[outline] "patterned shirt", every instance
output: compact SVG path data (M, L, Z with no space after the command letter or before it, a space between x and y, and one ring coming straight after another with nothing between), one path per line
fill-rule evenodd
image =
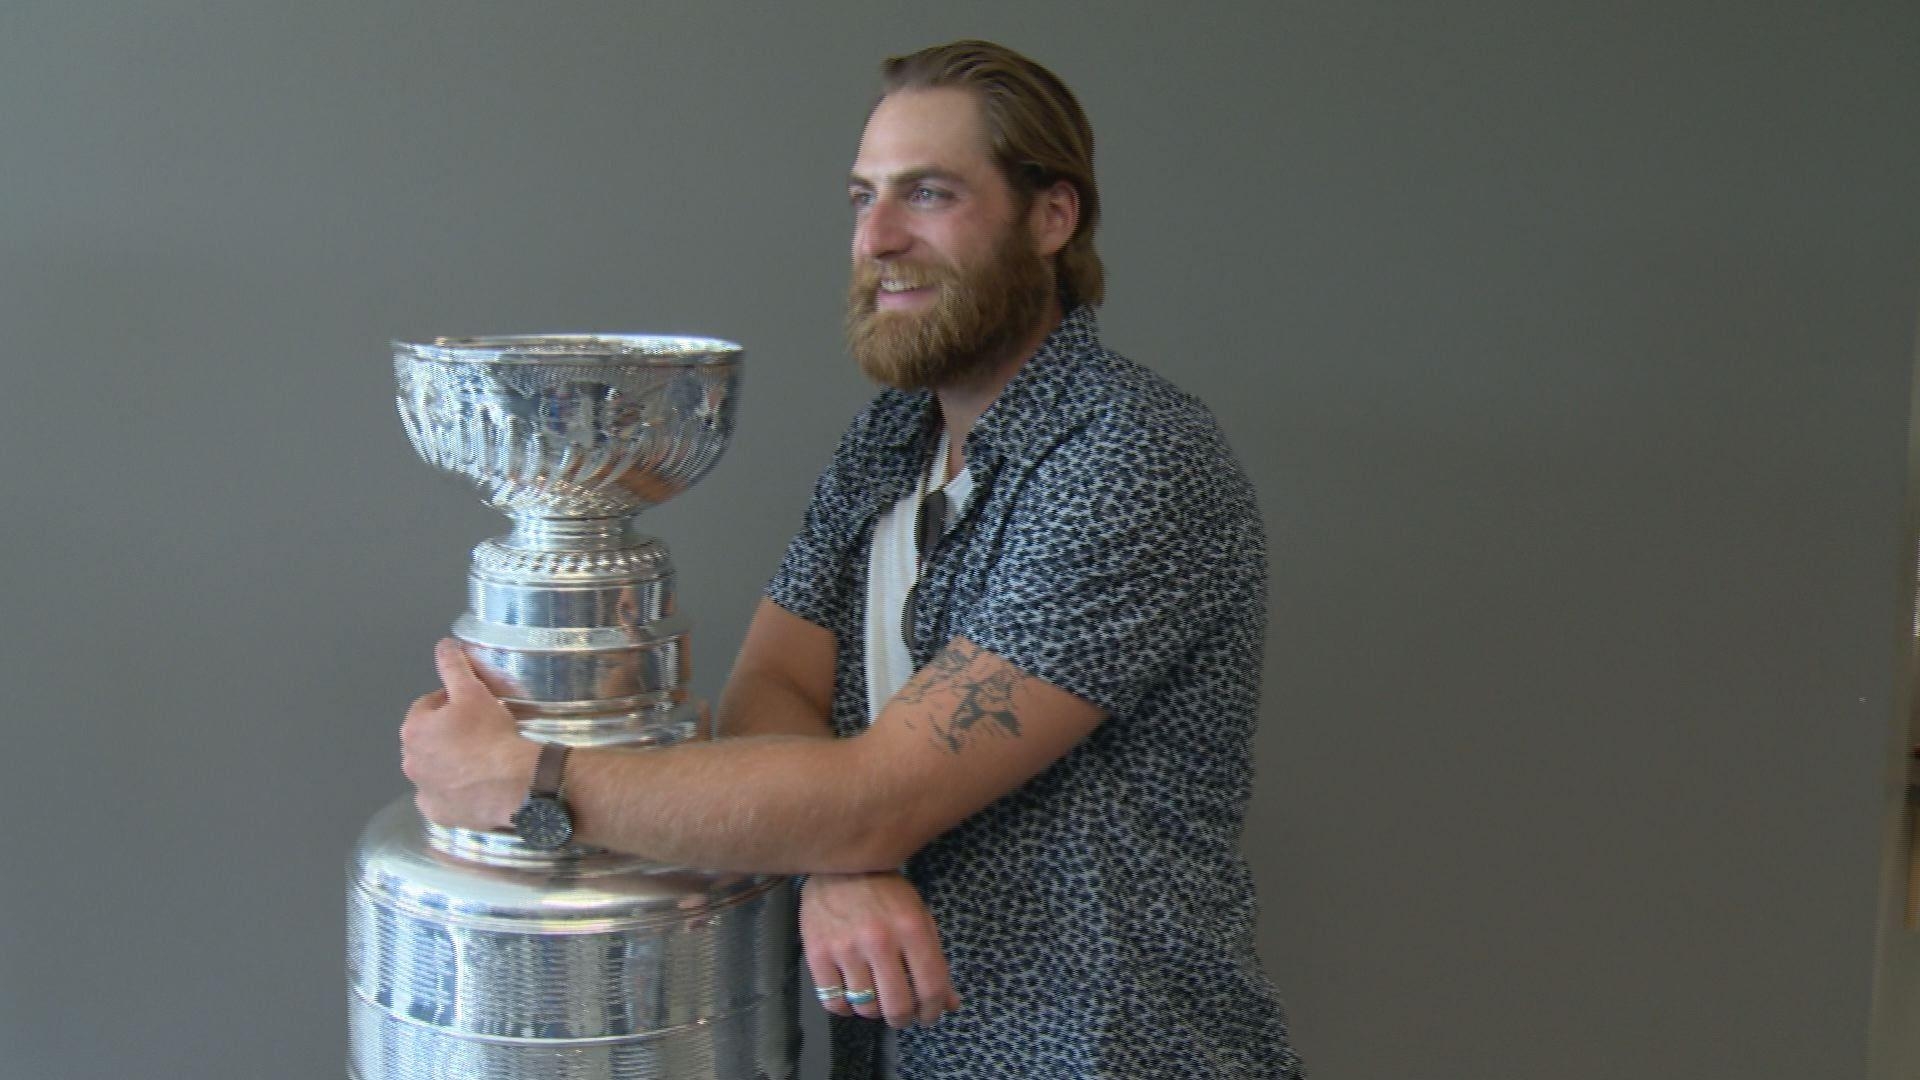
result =
M918 667L957 635L1104 710L1105 720L1063 758L916 853L906 869L937 923L963 1009L899 1036L900 1072L912 1080L975 1078L1298 1078L1279 1000L1255 956L1253 881L1238 849L1251 782L1250 741L1256 720L1265 622L1265 538L1253 492L1206 407L1156 375L1102 348L1090 309L1072 311L973 426L963 452L976 486L965 512L929 554L910 644ZM937 440L938 410L930 393L885 390L854 420L816 486L803 524L766 592L773 602L837 635L833 727L845 737L867 726L863 630L868 546L877 516L912 489ZM836 1079L872 1077L880 1022L831 1016Z

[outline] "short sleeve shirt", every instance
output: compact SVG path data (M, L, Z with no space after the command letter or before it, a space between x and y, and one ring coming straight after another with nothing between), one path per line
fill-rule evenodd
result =
M1255 895L1239 846L1251 781L1250 742L1256 720L1266 612L1266 542L1252 489L1205 406L1158 376L1101 347L1090 309L1071 311L974 425L963 451L975 488L964 512L928 554L910 644L916 667L958 635L1104 710L1098 728L1056 763L919 851L905 868L934 916L964 1008L932 1026L900 1033L899 1068L905 1078L1298 1078L1281 1005L1254 952ZM912 489L936 442L938 415L931 394L884 391L851 423L766 594L777 604L837 635L834 728L845 737L867 724L863 630L868 546L879 514ZM834 1076L847 1080L872 1077L878 1023L834 1017Z

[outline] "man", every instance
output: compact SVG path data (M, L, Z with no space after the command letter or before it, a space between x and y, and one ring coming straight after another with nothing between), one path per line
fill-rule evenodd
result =
M809 966L834 1023L837 1075L928 1077L1298 1077L1280 1006L1254 955L1252 882L1237 850L1247 796L1265 617L1265 543L1251 490L1202 405L1098 345L1092 309L1103 297L1090 129L1073 96L1051 73L999 45L963 41L889 61L852 170L853 260L847 331L854 358L887 389L851 424L752 623L719 705L726 740L642 753L574 750L565 783L576 837L585 843L721 870L806 874L800 918ZM525 797L537 754L450 641L437 654L445 690L417 701L402 729L406 768L424 814L446 826L501 827Z

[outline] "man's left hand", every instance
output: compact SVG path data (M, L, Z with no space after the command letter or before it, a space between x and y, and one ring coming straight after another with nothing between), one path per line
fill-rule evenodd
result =
M479 676L457 641L443 638L435 648L435 661L443 688L417 699L407 712L401 729L402 771L417 787L415 803L426 818L442 826L475 829L503 829L524 798L538 758L538 745L520 736L515 719Z
M917 1023L932 1025L944 1014L960 1008L935 923L915 887L901 873L816 874L809 877L801 892L799 922L805 955L816 986L841 992L822 997L823 1008L837 1015L882 1019L897 1029ZM844 996L849 992L865 995L864 1004L850 1004Z

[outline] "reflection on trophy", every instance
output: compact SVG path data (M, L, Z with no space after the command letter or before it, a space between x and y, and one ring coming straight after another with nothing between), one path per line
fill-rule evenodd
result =
M348 895L349 1073L358 1080L684 1078L786 1078L795 1068L793 898L786 879L698 872L584 846L538 849L511 832L446 829L426 823L405 797L374 816L354 853ZM472 555L468 608L452 629L533 740L578 746L645 749L712 734L707 709L687 689L686 623L678 614L668 551L636 528L635 516L697 482L719 458L731 434L740 362L739 347L707 338L554 335L395 343L399 410L408 438L428 463L470 478L514 522L509 535L480 543Z

